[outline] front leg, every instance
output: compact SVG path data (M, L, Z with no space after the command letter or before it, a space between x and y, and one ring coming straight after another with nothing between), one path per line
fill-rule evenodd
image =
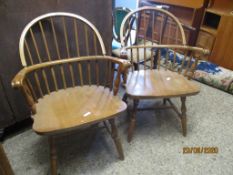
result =
M137 107L139 103L139 100L135 100L134 98L133 103L133 108L130 118L130 122L128 132L128 142L131 142L132 138L136 123L136 117Z
M181 97L181 120L182 128L183 136L186 136L187 130L187 126L186 111L187 111L185 103L186 99L186 97Z
M110 119L109 122L111 126L111 136L113 139L119 155L119 159L122 160L124 160L124 155L122 145L120 139L118 135L118 131L115 123L115 119Z
M57 175L57 155L55 145L55 140L53 136L50 136L49 138L50 154L50 161L51 171L51 175Z

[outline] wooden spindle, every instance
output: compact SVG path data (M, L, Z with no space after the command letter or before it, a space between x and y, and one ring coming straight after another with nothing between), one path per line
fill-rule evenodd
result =
M110 90L114 89L113 88L113 86L114 76L115 71L114 67L115 69L115 64L111 62L111 71L110 84Z
M172 37L171 32L172 24L170 24L170 26L169 24L167 28L168 28L167 40L167 44L171 44L173 43L169 41L172 40L171 35ZM168 20L168 24L170 22L169 18Z
M137 66L139 69L139 61L140 63L139 56L139 48L136 48L137 52ZM132 64L132 63L131 62L131 64Z
M55 30L54 23L52 18L50 18L51 25L52 29L53 37L55 46L58 59L61 59L61 56L58 43L56 32Z
M95 55L98 55L97 48L97 41L95 32L93 32L94 43L94 47Z
M39 23L39 24L42 35L43 41L46 51L47 56L49 61L51 61L51 56L49 50L48 44L45 34L43 26L40 20ZM55 72L53 67L51 67L50 71L51 69L51 71L54 84L56 92L58 90L57 81L55 76Z
M38 102L37 99L37 97L33 87L32 86L32 85L29 79L27 77L26 79L26 83L29 89L34 101L37 102Z
M168 68L169 58L169 49L167 47L166 52L165 65L165 70L169 69Z
M72 63L67 64L69 65L69 69L71 76L72 86L75 87L75 81L73 68Z
M91 68L90 61L87 61L87 65L88 77L88 82L90 86L92 82L91 81Z
M185 50L184 58L183 58L180 69L178 71L179 75L183 70L186 62L186 60L188 54L188 50Z
M81 86L83 86L83 78L82 67L81 63L78 63L78 69L79 73L80 81Z
M52 30L54 41L55 46L58 59L61 59L61 56L58 43L56 32L54 25L54 22L52 18L50 18ZM60 70L62 77L63 87L66 88L66 81L64 75L64 70L63 66L60 66ZM54 82L54 84L58 84L57 83L57 81L55 75L52 77L55 77ZM57 87L59 86L55 85L55 86L56 89L58 89ZM53 75L53 72L52 73Z
M51 71L54 84L55 90L58 91L58 85L55 72L53 67L51 67Z
M37 57L40 64L42 62L41 58L37 44L36 40L35 39L34 33L33 32L31 27L29 30L30 31L30 35L31 35L34 47L36 51Z
M111 90L112 85L111 84L112 70L112 66L111 61L108 61L108 70L109 68L108 73L109 73L108 76L108 83Z
M104 86L107 87L108 87L108 82L109 84L108 79L109 72L108 65L108 61L106 60L105 62L106 66L105 64L105 69L106 73L104 77L105 81L104 79Z
M152 42L151 40L153 46L154 39L155 25L155 12L154 11L150 14L152 14L152 33L151 31L152 37L151 36L152 40ZM154 62L153 53L153 49L151 49L151 69L155 68L154 67Z
M173 52L174 56L173 54L173 60L171 69L174 70L174 69L176 62L176 50L174 48Z
M163 32L164 26L163 28L164 25L164 21L165 23L164 19L165 21L164 16L162 13L161 25L160 26L159 40L159 44L162 44Z
M143 10L144 14L144 31L143 36L144 34L144 39L142 40L144 40L143 44L145 47L146 44L146 28L147 30L146 25L146 12L144 11ZM144 53L144 71L146 68L146 48L144 47L143 49Z
M97 59L95 62L95 70L96 74L95 72L96 78L96 83L98 87L99 85L99 62ZM93 32L94 43L94 47L95 55L99 54L97 52L97 41L95 33Z
M193 76L195 71L198 64L199 58L195 58L193 57L195 61L194 60L194 64L193 62L191 66L191 72L190 70L191 74L192 75L188 76L188 79L191 79ZM192 58L191 57L191 59L192 59Z
M188 71L189 73L190 66L192 59L193 56L191 55L193 54L189 55L189 57L186 67L184 74L184 76L187 76Z
M73 24L74 25L75 37L76 49L77 55L79 58L80 54L79 41L78 30L77 26L77 22L76 19L74 19Z
M158 52L158 56L157 65L158 71L160 69L161 55L161 49L159 47Z
M86 51L87 57L89 54L89 47L88 36L88 32L87 25L84 25L85 41L86 47Z
M46 89L48 94L50 94L50 90L48 81L46 73L44 69L42 69L42 76L45 83Z
M62 76L62 80L64 89L68 88L67 87L66 78L65 77L63 65L58 66L60 67L61 74Z
M51 61L51 58L49 50L47 41L44 31L43 26L41 22L42 21L39 21L39 25L42 35L43 42L45 47L46 53L49 61Z
M33 65L34 64L30 50L27 42L25 38L25 40L24 43L25 41L26 50L28 54L30 62L30 65Z
M37 72L35 71L34 73L34 77L38 91L39 91L40 97L42 97L42 99L44 95L42 90L41 87L41 86Z
M99 62L97 59L95 63L96 77L96 83L98 87L100 83L99 80Z
M63 17L62 16L62 21L64 34L65 42L66 46L67 58L70 58L69 44L68 39L67 31L65 18Z

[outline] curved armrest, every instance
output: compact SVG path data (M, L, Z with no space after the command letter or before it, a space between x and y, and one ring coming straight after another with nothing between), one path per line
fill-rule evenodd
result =
M35 104L37 102L37 98L34 92L34 90L32 86L27 78L27 74L38 70L42 70L49 67L53 70L53 67L59 65L72 63L86 61L95 61L102 60L111 61L112 63L116 63L119 65L118 68L117 77L114 83L114 87L113 91L115 96L117 93L119 88L120 78L121 73L125 72L128 68L131 65L129 61L109 56L86 56L84 57L80 57L65 59L53 61L46 62L26 67L19 71L13 79L11 83L12 87L21 89L32 111L32 113L36 113Z
M52 66L59 65L67 63L80 62L80 61L97 60L110 60L114 63L119 63L117 64L122 65L121 70L123 72L131 66L131 64L129 61L114 57L108 56L85 56L81 57L71 58L59 60L47 62L41 63L26 67L20 70L13 79L11 83L12 87L17 88L22 87L26 74L27 74L38 69L40 69Z

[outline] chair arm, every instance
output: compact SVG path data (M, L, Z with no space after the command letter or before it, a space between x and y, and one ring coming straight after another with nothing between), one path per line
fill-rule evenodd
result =
M38 100L34 99L34 98L30 89L25 78L26 74L28 73L28 69L27 68L23 68L22 70L18 72L11 82L11 84L13 88L17 88L21 90L23 93L24 97L25 97L28 104L32 112L32 114L35 114L36 113L36 109L35 102Z
M78 57L65 59L53 61L46 62L26 67L19 71L13 79L11 83L12 87L15 88L21 89L33 113L36 113L35 104L37 101L34 96L32 87L29 85L28 80L26 77L29 73L34 71L48 67L52 67L58 65L77 62L86 61L104 60L119 64L118 73L119 75L127 70L130 66L131 65L129 61L118 58L113 57L109 56L87 56L83 57Z

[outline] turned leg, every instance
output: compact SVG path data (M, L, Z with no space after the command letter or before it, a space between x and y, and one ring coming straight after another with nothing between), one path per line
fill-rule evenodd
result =
M110 119L109 122L111 126L111 136L113 139L119 155L119 159L122 160L124 160L124 155L122 145L120 139L118 135L118 131L116 126L115 123L115 119Z
M50 154L50 161L51 171L51 175L57 175L57 157L55 145L54 137L50 136L52 137L49 137Z
M127 105L128 102L127 101L128 97L126 93L125 93L122 99Z
M187 128L186 113L186 104L185 106L186 97L181 97L181 120L182 128L183 136L186 136Z
M164 98L163 101L163 105L166 105L167 99L168 98Z
M132 139L133 134L136 122L136 116L137 108L139 101L140 100L134 100L133 103L133 109L131 113L130 120L130 122L128 132L128 141L129 143Z

